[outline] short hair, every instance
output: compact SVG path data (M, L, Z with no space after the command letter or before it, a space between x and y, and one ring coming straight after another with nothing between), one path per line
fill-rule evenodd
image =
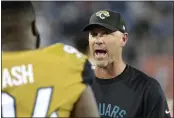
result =
M29 1L2 1L1 5L1 9L3 10L8 9L17 10L21 9L25 9L32 6L32 3Z
M20 17L20 18L21 19L29 20L30 19L34 20L35 19L35 15L33 6L31 2L29 1L2 1L1 3L2 17L2 21L3 19L6 20L14 20L14 19ZM30 16L26 18L25 17L21 17L19 16L21 16Z
M1 19L1 23L2 41L2 45L7 44L10 42L11 42L15 39L9 38L6 37L14 37L21 34L22 32L20 31L27 31L32 28L32 23L35 19L35 15L34 8L31 2L29 1L2 1L1 4L1 15L2 15ZM23 40L20 40L24 37L20 37L22 38L16 38L15 41L18 42ZM25 34L21 35L24 36L24 35ZM21 41L20 43L22 44ZM26 37L27 39L27 36Z

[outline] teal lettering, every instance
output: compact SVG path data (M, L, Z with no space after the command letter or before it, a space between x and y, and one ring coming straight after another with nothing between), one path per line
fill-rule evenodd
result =
M108 104L105 114L105 116L110 116L111 106L111 104Z
M118 106L114 106L113 111L112 109L111 117L116 117L116 115L119 111L120 108Z
M120 117L122 118L126 115L126 111L125 110L121 110L119 114Z
M98 106L100 116L105 116L115 118L124 118L126 114L126 111L121 109L119 108L121 107L114 105L116 106L112 106L112 104L99 103Z
M105 113L105 104L103 102L103 106L100 102L99 105L99 113L100 115L104 115Z

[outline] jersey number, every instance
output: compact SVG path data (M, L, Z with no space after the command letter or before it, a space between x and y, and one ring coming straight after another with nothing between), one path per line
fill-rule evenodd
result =
M38 89L35 102L34 105L32 115L32 117L46 117L47 115L48 110L50 103L52 92L52 88L42 88ZM2 116L5 117L16 117L16 106L17 108L15 98L7 93L3 92L2 93ZM51 115L51 117L53 116L55 117L59 117L54 115L56 114L54 111Z
M78 50L73 47L68 45L64 45L64 51L71 54L75 54L77 56L75 57L81 58L82 56L82 55Z

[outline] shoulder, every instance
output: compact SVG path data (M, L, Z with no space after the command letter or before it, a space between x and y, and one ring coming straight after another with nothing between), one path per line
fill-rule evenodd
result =
M55 60L56 59L59 64L59 61L66 62L72 66L72 65L76 65L80 67L82 66L79 66L84 64L86 59L87 59L87 56L86 56L78 51L77 49L72 46L60 43L56 43L58 44L54 44L50 46L40 50L40 51L43 55L47 55L48 57L52 57L52 60Z
M95 76L91 66L91 63L88 61L87 56L78 51L77 49L71 46L67 45L62 45L62 48L65 53L66 56L63 56L68 58L68 61L69 59L71 63L70 65L80 70L81 70L81 74L83 83L89 85L91 84L93 79Z
M130 76L132 80L137 80L141 79L141 81L146 82L151 82L149 81L155 78L153 78L142 71L134 67L129 65L129 76Z
M149 83L152 78L153 80L153 78L146 74L142 71L132 66L128 65L128 69L129 77L132 82L139 81L144 84L148 83L148 81Z
M162 88L158 81L156 79L158 78L153 78L149 76L143 72L137 69L133 68L132 69L132 73L134 73L134 75L138 75L135 80L134 82L139 84L133 84L137 86L135 88L139 87L138 90L141 94L138 95L142 97L143 105L143 114L148 117L162 117L169 118L169 114L166 114L165 111L166 110L168 109L167 100L166 102L166 97Z
M165 96L162 88L158 81L156 80L157 78L150 77L150 76L139 70L131 66L129 66L129 71L130 75L129 75L131 80L130 85L131 85L130 87L135 89L133 90L137 90L138 88L138 91L143 92L144 96L147 98L155 100L156 99L165 99Z
M155 100L156 98L156 100L159 99L165 99L165 95L163 90L161 86L157 80L155 79L150 79L150 80L147 87L146 86L147 90L146 88L146 94L144 94L151 98Z
M159 83L156 79L157 78L154 78L148 75L142 71L131 66L129 66L129 76L131 80L131 83L136 84L135 86L138 86L142 89L146 91L150 89L157 89L161 88L160 84Z
M57 44L54 44L42 49L40 49L40 51L45 53L57 55L62 56L60 55L65 56L65 55L74 56L76 58L80 58L87 57L81 53L75 48L72 46L60 43L55 43Z
M131 66L129 66L130 68L130 72L132 76L134 76L135 79L139 79L144 80L144 81L149 83L150 84L155 85L159 85L158 80L157 82L156 78L154 78L148 75L144 72L138 69Z
M65 51L71 54L74 54L76 58L73 60L73 62L75 65L73 65L78 67L77 65L78 64L82 65L80 66L79 67L82 67L82 74L81 72L82 76L82 80L84 84L91 85L93 80L95 77L94 72L93 72L91 63L88 61L87 56L86 56L83 54L79 52L79 51L72 47L67 45L64 46L64 51ZM70 58L73 59L73 57Z
M72 46L68 45L66 45L58 43L59 44L55 44L51 46L42 51L48 53L49 53L50 57L51 56L55 55L53 56L58 60L55 62L59 63L62 62L63 66L59 68L66 68L66 72L71 72L71 74L75 74L76 73L81 74L81 76L83 83L87 84L91 84L93 76L94 76L93 70L91 69L91 65L87 58L88 57L77 50L77 49Z

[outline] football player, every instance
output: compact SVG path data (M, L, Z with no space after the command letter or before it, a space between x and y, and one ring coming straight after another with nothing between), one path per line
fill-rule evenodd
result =
M74 48L70 46L61 44L56 44L49 47L43 49L39 49L35 50L35 48L39 46L39 35L35 26L35 15L33 7L31 2L25 1L1 1L2 17L2 22L1 20L2 28L2 47L3 51L2 58L2 79L1 77L2 85L2 102L1 106L2 110L2 117L99 117L98 112L93 94L90 88L87 84L90 79L83 79L88 77L88 75L93 74L92 71L86 71L85 67L89 66L89 62L85 61L86 57L80 53Z

